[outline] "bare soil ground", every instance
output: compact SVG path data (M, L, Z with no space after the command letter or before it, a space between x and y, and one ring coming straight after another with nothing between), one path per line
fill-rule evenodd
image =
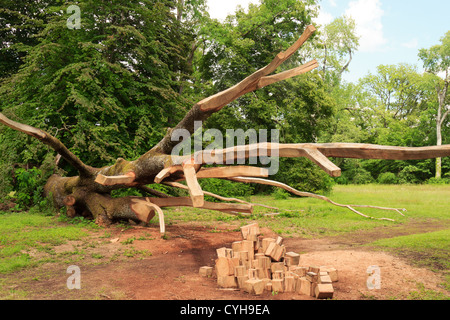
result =
M161 239L158 226L143 227L137 226L126 229L111 227L107 239L100 233L94 233L87 242L71 242L54 248L54 253L61 255L67 254L67 262L60 259L5 276L4 287L9 288L10 296L3 298L42 300L102 299L107 300L310 300L314 298L296 293L265 293L261 296L254 296L238 290L222 289L217 286L215 276L208 278L199 276L198 271L201 266L214 266L217 247L231 247L231 242L241 240L241 234L236 226L222 223L213 229L193 223L179 224L166 227L167 235L165 239ZM287 250L301 253L300 264L305 266L314 265L334 266L339 271L339 281L334 284L335 292L334 298L339 300L392 299L405 299L410 292L418 289L418 283L423 285L425 289L436 290L448 295L448 291L440 287L442 274L438 274L426 269L412 266L408 261L390 254L358 245L386 236L387 230L380 229L375 230L313 240L297 238L284 238ZM69 290L66 285L69 275L66 271L70 264L79 265L81 272L81 290ZM379 266L381 271L381 290L368 290L366 282L368 277L367 268L374 265ZM390 236L413 233L417 227L423 232L435 230L439 226L421 223L420 227L414 224L388 230ZM262 232L265 237L276 237L275 233L263 227ZM74 262L78 256L83 258Z

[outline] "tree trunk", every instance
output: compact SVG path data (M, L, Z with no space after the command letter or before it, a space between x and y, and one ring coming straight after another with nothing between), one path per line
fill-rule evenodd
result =
M448 70L446 73L446 78L444 81L444 85L442 89L437 86L436 90L438 95L438 112L436 122L437 146L442 146L442 127L446 118L450 112L450 106L444 113L443 109L445 105L445 100L448 88L449 83L448 76ZM440 179L442 174L442 160L439 156L436 160L436 176L435 174L436 179Z
M436 158L436 173L435 177L436 179L440 179L441 178L442 170L442 159L443 158L440 157ZM437 146L441 146L442 144L442 135L441 130L440 119L438 118L440 120L436 121L438 122L437 127Z

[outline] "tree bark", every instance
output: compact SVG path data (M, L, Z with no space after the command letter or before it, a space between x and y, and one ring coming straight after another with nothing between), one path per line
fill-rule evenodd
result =
M446 73L446 78L444 81L444 85L442 89L438 87L436 88L438 96L438 112L436 122L437 147L442 145L442 126L446 118L450 112L450 107L446 110L444 114L442 114L445 103L445 99L447 94L449 82L448 77L448 70ZM440 179L442 174L442 160L439 156L436 160L436 176L435 174L436 179Z

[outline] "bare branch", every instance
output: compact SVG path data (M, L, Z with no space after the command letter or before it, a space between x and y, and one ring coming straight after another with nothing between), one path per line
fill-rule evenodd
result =
M310 197L326 201L336 206L343 207L347 208L357 214L370 219L380 220L395 221L395 220L387 218L375 218L364 214L354 209L355 205L345 205L337 203L324 196L318 195L312 193L299 191L283 183L271 180L256 178L239 177L237 178L229 178L227 179L238 182L249 183L253 183L269 185L277 187L284 189L289 192L299 196L306 197ZM392 210L400 213L399 210L406 210L402 209L389 208L373 206L364 205L363 207L374 208L384 210Z
M421 147L401 147L351 143L336 143L316 144L312 143L300 144L256 143L258 144L244 145L222 149L203 151L199 151L192 156L190 155L179 159L190 159L194 158L197 164L218 163L225 163L230 160L246 159L252 156L259 156L300 157L305 157L311 160L317 164L330 175L335 177L340 175L340 169L325 157L347 158L368 159L403 160L416 160L440 157L450 156L450 145Z
M255 203L251 203L240 199L234 198L224 197L207 191L203 191L204 194L215 198L223 201L236 202L250 205L263 207L265 208L279 210L279 208L269 206ZM188 187L182 184L175 182L164 182L163 184L174 187L186 190L188 190Z
M284 62L295 53L316 30L315 26L309 25L300 38L289 48L285 52L281 52L266 66L257 71L232 87L202 100L193 106L192 108L174 129L169 131L165 136L152 150L160 153L169 154L177 143L171 140L173 130L180 129L186 129L192 134L194 130L194 121L202 121L206 119L212 114L220 110L225 106L236 99L245 94L270 84L310 71L318 66L315 60L300 67L272 76L267 76L272 73Z
M200 185L199 184L197 178L195 165L190 162L184 162L182 166L184 175L189 191L190 196L194 207L202 207L204 203L204 195Z
M9 119L0 112L0 122L15 130L20 131L39 140L43 143L49 146L59 154L70 164L80 172L80 176L89 177L95 174L96 170L93 168L84 164L81 160L70 151L68 149L61 141L44 131L25 124L19 123Z
M124 175L114 176L106 176L102 174L98 174L95 180L98 183L105 186L118 185L131 185L134 181L136 176L135 176L134 172L130 172Z

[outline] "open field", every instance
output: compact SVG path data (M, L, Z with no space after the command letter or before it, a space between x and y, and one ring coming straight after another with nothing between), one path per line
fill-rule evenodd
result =
M240 239L240 226L257 221L266 237L281 235L290 251L301 253L300 264L334 265L340 272L340 279L336 286L335 300L394 299L450 299L450 185L416 185L364 185L360 186L336 186L329 198L341 204L361 204L408 209L402 217L398 212L363 208L358 209L363 213L378 218L387 217L395 222L367 219L348 210L317 199L292 197L284 200L276 200L271 196L253 196L251 202L278 207L277 215L270 215L274 210L258 207L252 216L243 218L200 209L180 208L165 211L167 234L161 239L157 217L147 226L120 223L104 229L82 219L73 221L40 213L0 213L0 299L79 299L154 300L197 299L270 300L312 299L298 294L282 293L253 296L239 291L219 290L214 278L203 278L198 275L198 268L206 265L213 266L217 247L228 246ZM381 268L382 286L380 290L369 290L366 285L367 267L377 265ZM66 271L70 265L79 266L81 271L81 290L68 290L66 283L69 276Z

